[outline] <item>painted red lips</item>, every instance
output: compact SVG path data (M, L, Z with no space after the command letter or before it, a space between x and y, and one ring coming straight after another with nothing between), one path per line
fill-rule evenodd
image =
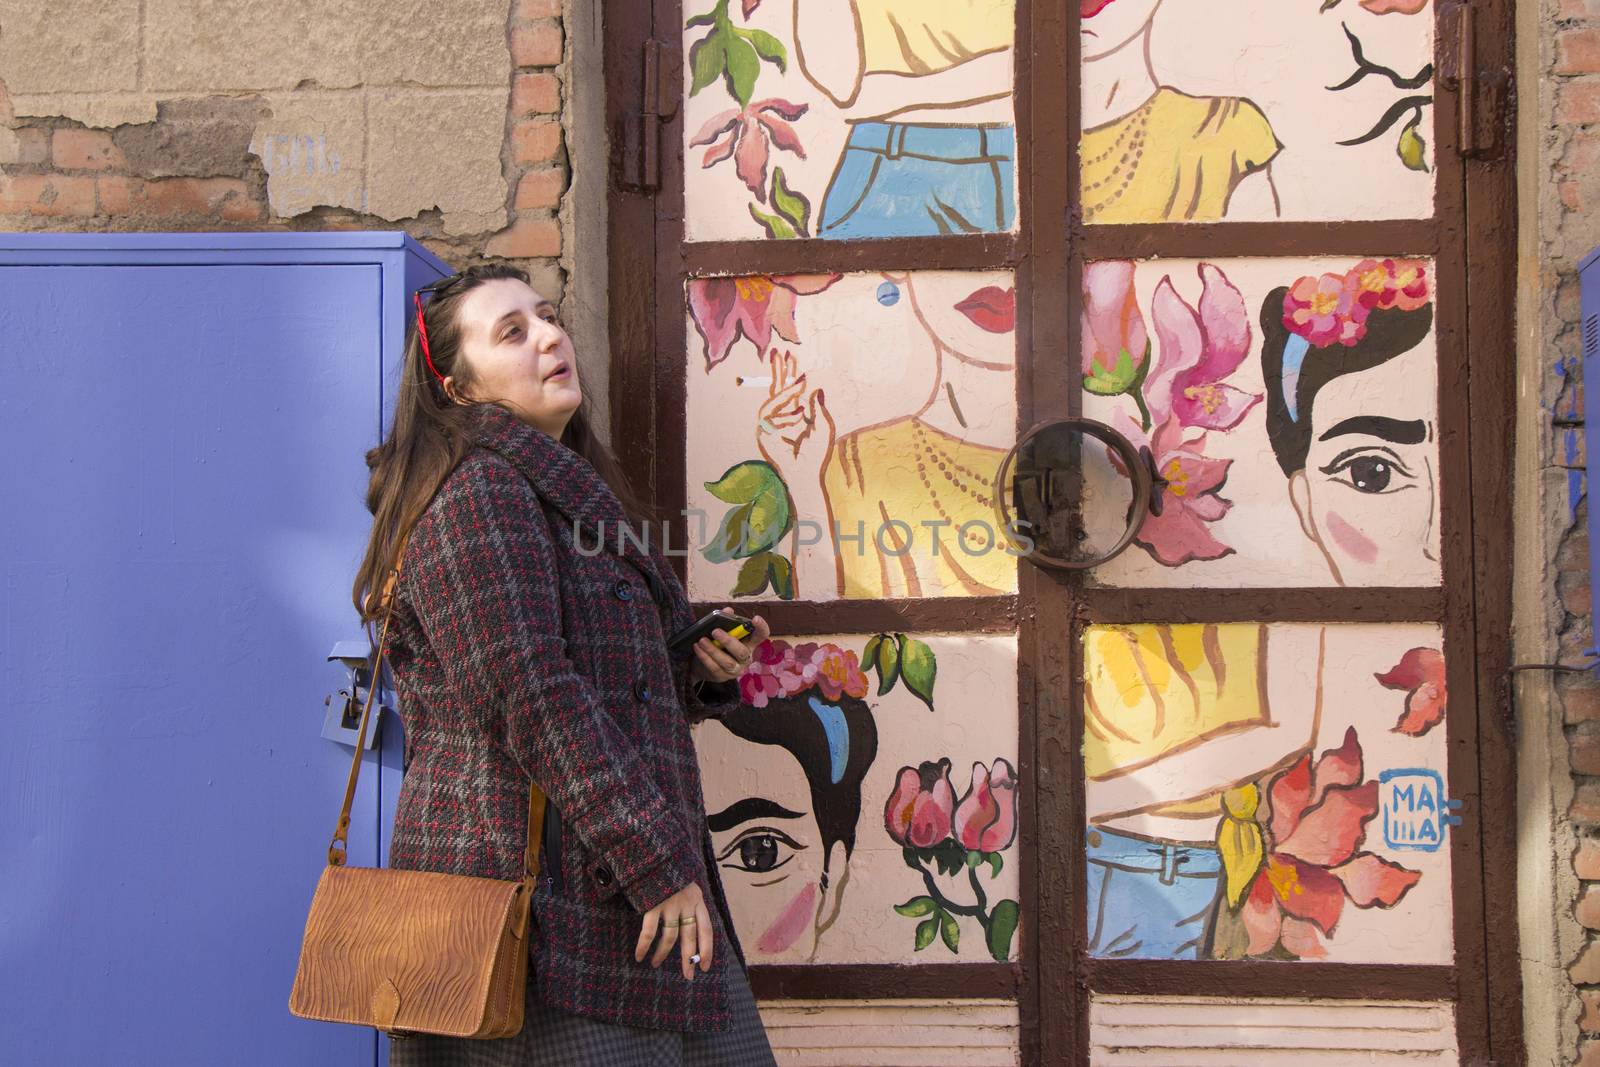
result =
M990 333L1004 333L1013 331L1015 327L1015 288L1002 288L995 286L988 286L975 291L954 307L980 328Z

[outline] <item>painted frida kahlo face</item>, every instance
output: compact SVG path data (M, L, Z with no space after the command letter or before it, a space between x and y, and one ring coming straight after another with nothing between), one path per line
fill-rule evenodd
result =
M704 775L704 790L716 864L742 928L753 936L744 938L760 956L809 959L815 952L823 910L837 911L823 878L825 852L806 773L797 759L782 746L760 744L740 738L713 719L699 729L695 742L704 765L719 772ZM840 844L829 868L829 879L835 887L842 885L847 859Z
M1431 346L1420 345L1377 366L1331 379L1317 391L1311 413L1311 439L1304 469L1290 476L1289 493L1305 533L1318 545L1339 585L1416 585L1437 582L1439 553L1435 370Z

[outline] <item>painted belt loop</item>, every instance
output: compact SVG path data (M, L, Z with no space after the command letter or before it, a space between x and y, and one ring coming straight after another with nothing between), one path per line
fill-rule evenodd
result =
M1161 884L1170 886L1174 884L1177 876L1178 856L1179 847L1169 843L1163 845L1161 849L1161 861L1160 880Z
M978 125L977 130L979 141L979 151L978 155L980 159L987 160L991 158L987 135L987 127Z
M907 127L903 124L896 123L888 125L888 135L886 141L886 158L892 160L899 159L904 150L904 141Z

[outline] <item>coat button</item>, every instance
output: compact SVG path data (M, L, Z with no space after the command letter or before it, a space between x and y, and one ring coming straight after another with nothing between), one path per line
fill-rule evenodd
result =
M632 599L634 594L634 590L632 584L624 578L617 582L615 589L615 594L617 598L624 601L628 601Z
M596 883L602 887L609 886L613 881L613 874L606 866L599 866L594 871L593 877Z
M643 703L649 703L651 696L651 690L647 683L640 681L634 686L634 694L638 702Z

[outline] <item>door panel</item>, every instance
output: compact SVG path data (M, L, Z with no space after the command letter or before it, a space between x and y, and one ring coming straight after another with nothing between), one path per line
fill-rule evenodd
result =
M0 267L0 313L14 386L0 398L0 437L13 464L0 538L6 544L0 778L19 817L0 826L0 854L11 904L0 923L0 998L4 999L8 1053L22 1062L170 1063L175 1047L196 1063L358 1062L376 1055L373 1032L295 1020L285 1010L306 913L334 825L352 750L318 736L326 696L343 680L325 658L335 640L358 637L347 592L370 522L362 504L363 454L376 435L380 365L378 266ZM377 766L364 773L352 816L351 863L377 862Z

